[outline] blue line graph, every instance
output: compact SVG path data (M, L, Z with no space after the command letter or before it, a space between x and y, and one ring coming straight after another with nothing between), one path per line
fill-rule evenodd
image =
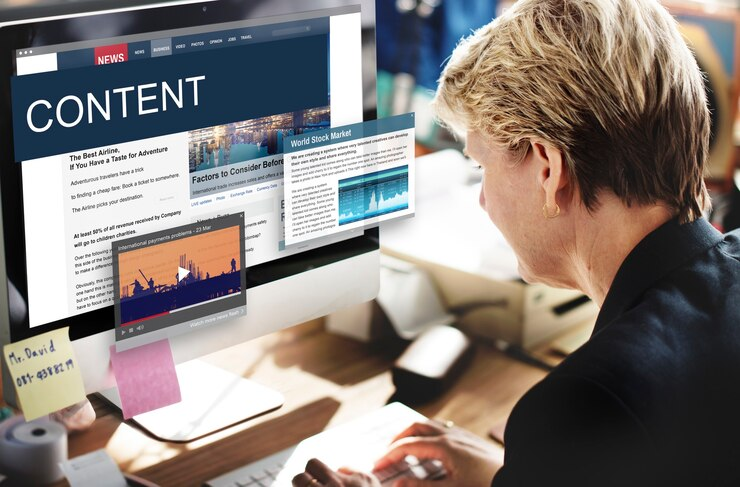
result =
M339 226L403 210L408 208L408 165L394 168L341 180L338 185L338 200Z

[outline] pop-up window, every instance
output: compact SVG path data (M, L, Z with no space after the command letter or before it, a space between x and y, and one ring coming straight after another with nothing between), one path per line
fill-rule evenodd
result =
M414 114L405 114L393 117L319 131L314 131L286 138L284 144L285 204L285 236L286 246L360 227L368 227L390 219L414 215Z
M246 296L244 262L244 214L236 213L161 231L112 242L115 296L116 348L120 351L199 328L209 326L244 315L246 311Z

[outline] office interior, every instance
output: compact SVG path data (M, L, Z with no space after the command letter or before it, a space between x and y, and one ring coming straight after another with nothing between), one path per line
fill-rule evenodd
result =
M297 444L317 434L365 416L394 401L401 401L426 417L455 423L501 447L507 417L520 397L589 337L599 309L580 293L526 284L517 275L516 257L478 206L479 171L463 154L461 141L435 121L429 106L441 68L459 39L503 12L513 1L403 0L243 0L259 13L279 9L323 10L360 4L363 54L373 56L373 81L363 78L361 119L384 118L414 112L415 120L416 211L413 216L385 222L356 236L356 247L341 249L355 257L373 257L358 264L343 261L317 254L307 265L288 260L277 270L264 263L251 277L247 270L247 288L266 282L258 298L269 302L249 324L250 330L238 330L239 319L229 323L230 330L192 345L178 335L174 361L184 364L195 360L279 392L272 404L245 414L243 401L229 406L237 412L232 423L217 424L212 431L163 440L145 427L161 420L127 419L98 385L87 395L95 420L67 434L67 459L103 449L132 485L200 485ZM713 205L706 218L723 233L740 227L740 0L663 0L663 4L676 16L703 69L713 108L713 136L707 182ZM462 333L444 339L451 348L460 339L454 361L443 380L424 381L403 375L399 361L417 339L433 327L450 327ZM0 7L0 22L17 22L43 14L72 11L81 3L88 12L112 8L113 0L6 0ZM331 286L351 286L354 271L361 280L374 271L375 286L357 286L357 295L350 298ZM6 381L0 400L4 419L21 413ZM442 360L434 343L421 360L432 362ZM308 296L320 303L306 311L296 302ZM435 224L441 217L450 222L450 232L441 232ZM22 339L20 334L0 335L3 345ZM93 343L102 350L113 341L112 335ZM316 267L334 269L325 276L309 275ZM218 411L219 395L209 398L209 408ZM14 314L9 298L2 321ZM49 485L69 485L61 477ZM149 7L159 2L145 0L137 3ZM250 402L250 389L238 400ZM16 485L11 478L0 485ZM245 313L250 316L250 294ZM198 330L205 336L214 330Z

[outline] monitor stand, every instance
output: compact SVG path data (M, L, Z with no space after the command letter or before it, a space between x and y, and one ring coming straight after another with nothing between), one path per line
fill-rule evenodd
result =
M133 421L150 434L160 440L172 442L189 442L233 425L275 410L283 405L284 397L277 391L243 378L225 370L198 360L193 360L176 366L181 392L182 402L132 417ZM117 387L99 393L107 400L120 409L120 400Z

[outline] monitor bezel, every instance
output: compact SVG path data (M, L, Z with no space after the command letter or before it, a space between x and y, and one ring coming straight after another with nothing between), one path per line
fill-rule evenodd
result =
M125 9L91 11L102 7L101 1L75 2L73 12L52 3L33 12L41 19L0 25L0 45L4 53L0 55L0 76L7 80L15 73L15 49L68 43L221 23L250 18L251 9L257 6L264 7L265 2L246 2L239 0L223 0L173 5L165 4L152 5L151 1L125 1ZM30 327L27 312L23 321L13 322L9 307L7 281L11 281L27 303L27 282L21 165L15 163L12 130L10 86L6 81L0 99L0 128L2 163L0 167L0 205L2 209L2 234L0 243L3 261L0 265L0 291L5 305L0 320L0 342L14 342L65 326L70 326L70 339L76 340L114 329L114 314L113 305L39 326ZM353 257L378 250L378 229L366 229L363 235L347 240L247 268L246 275L247 289L266 284ZM363 88L375 90L374 55L374 29L363 28L363 49L370 48L372 70L363 62ZM298 11L290 2L275 2L273 11L260 17L289 14ZM376 119L375 96L364 96L364 120ZM335 0L336 6L348 5L345 1ZM48 18L61 13L65 14L63 18ZM93 26L97 33L93 36L88 33ZM364 42L366 36L372 36L372 42ZM289 5L294 9L280 12ZM107 25L106 29L100 29L101 24Z

